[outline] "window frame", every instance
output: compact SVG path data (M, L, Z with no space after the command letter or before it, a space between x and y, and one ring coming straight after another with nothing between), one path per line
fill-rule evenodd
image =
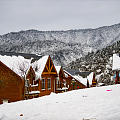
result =
M44 90L45 90L45 78L42 78L41 81L41 89ZM44 89L43 86L43 79L44 81Z
M59 76L56 80L56 87L59 88L60 88L60 83Z
M51 82L51 78L47 78L47 88L49 91L51 89ZM48 89L48 82L50 84ZM49 82L48 81L49 79L50 81L50 82Z
M2 99L2 103L5 104L5 103L9 103L9 99Z

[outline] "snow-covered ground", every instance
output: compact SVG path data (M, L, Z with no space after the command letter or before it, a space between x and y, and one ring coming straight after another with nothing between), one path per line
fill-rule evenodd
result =
M84 89L76 90L64 93L56 94L52 93L51 95L33 99L29 100L26 100L12 103L8 103L0 105L0 120L81 120L85 119L89 120L120 120L120 85L114 85L110 86L100 87ZM19 116L22 114L24 116Z

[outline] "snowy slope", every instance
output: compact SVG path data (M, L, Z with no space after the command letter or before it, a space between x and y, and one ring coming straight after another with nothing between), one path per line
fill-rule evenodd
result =
M120 120L120 85L112 85L114 86L109 86L94 88L90 88L86 89L76 90L64 93L56 94L52 93L51 95L33 99L29 100L26 100L13 103L0 105L0 120L83 120L83 118L89 120ZM21 117L20 114L24 114Z

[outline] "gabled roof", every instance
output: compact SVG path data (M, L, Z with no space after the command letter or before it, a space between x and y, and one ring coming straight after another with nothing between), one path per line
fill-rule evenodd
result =
M25 59L24 57L20 56L16 57L18 56L4 56L0 55L0 61L3 63L13 71L17 74L22 77L22 70L20 69L24 69L26 72L28 70L31 62L31 59Z
M119 54L113 54L113 61L112 70L120 70L120 58Z
M42 58L37 61L38 71L39 74L41 75L44 69L46 64L49 57L48 54L47 56L43 56Z
M35 69L34 71L32 66L30 66L27 72L25 73L27 73L26 76L27 77L28 76L31 71L32 73L35 77Z
M41 59L38 60L38 61L36 61L36 63L33 63L34 68L37 67L37 71L35 71L35 74L36 74L36 79L42 78L41 77L43 74L53 74L54 73L54 74L57 74L57 71L51 59L51 57L47 55L42 57ZM52 71L54 69L54 71ZM58 72L59 72L59 69ZM54 68L52 69L52 68ZM52 66L51 66L52 65Z
M66 71L72 75L76 75L76 73L80 72L78 68L77 70L75 69L67 69Z
M72 75L68 72L64 70L64 72L76 79L78 81L86 86L87 86L87 79L88 79L90 85L92 85L93 73L93 72L90 73L87 77L87 78L83 78L83 77L76 75Z
M37 67L38 70L35 72L37 79L40 78L44 69L46 64L49 57L47 54L46 56L44 56L34 63L33 64L34 67Z
M75 77L78 81L87 86L87 79L89 81L89 85L92 85L93 76L93 72L92 72L86 77L88 78L84 78L80 76L74 76L74 79Z
M83 72L78 69L67 69L66 71L73 75L79 75L85 78L86 77L92 72L86 71Z
M86 79L82 78L81 76L72 75L68 72L65 70L64 69L65 74L67 74L69 75L74 79L86 86ZM84 79L84 81L82 80ZM65 75L65 76L66 76L66 75Z
M21 77L8 67L3 63L0 61L0 66L4 66L4 69L7 70L11 71L13 74L14 75L18 77L18 78L22 80Z
M87 86L87 79L86 78L82 78L81 76L76 75L72 77L76 78L75 79L86 86Z

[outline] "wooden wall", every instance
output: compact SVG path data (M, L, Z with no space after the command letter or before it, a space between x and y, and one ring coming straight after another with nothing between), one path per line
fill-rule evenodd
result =
M1 62L0 63L0 104L4 99L8 99L8 102L12 102L16 101L21 100L24 98L24 82L21 78L20 76L19 76L10 69L5 65Z
M66 79L67 84L68 88L68 92L69 91L77 89L83 89L87 87L85 85L81 83L70 75L66 73L67 75L68 76L63 79ZM74 79L74 80L73 81L73 79Z
M26 79L29 79L30 84L33 85L33 80L35 80L35 72L31 66L29 70L28 71L28 72L26 76Z
M0 105L4 99L8 99L9 102L12 102L24 99L26 97L28 98L26 99L32 98L36 96L36 97L48 95L52 92L58 93L64 91L58 91L57 92L56 87L57 89L56 84L57 86L56 81L58 76L60 81L60 86L61 88L66 87L68 87L68 91L74 90L77 89L82 89L87 87L81 83L74 78L70 75L68 73L68 77L65 77L64 71L61 68L59 74L60 75L58 75L54 65L50 57L49 55L49 57L46 64L41 76L42 77L37 80L37 83L33 82L34 79L35 81L35 71L34 71L31 66L30 68L27 75L27 79L31 80L30 81L31 86L29 86L29 92L34 91L40 91L40 93L34 95L24 94L25 85L23 84L25 83L24 80L22 80L20 76L19 76L10 69L5 65L1 62L0 63ZM42 89L42 78L45 79L45 89ZM48 79L52 80L51 81L51 87L52 88L48 89ZM66 86L65 87L64 82L66 82ZM38 86L33 86L36 84L38 84ZM72 80L75 79L74 81Z
M59 72L58 78L56 79L59 79L59 83L58 86L56 82L56 93L60 93L66 91L61 89L64 87L67 87L65 86L64 85L65 80L64 82L65 79L63 78L65 77L62 67ZM60 89L62 90L59 90Z
M56 81L56 76L54 75L49 75L51 74L47 75L42 75L42 78L46 79L45 80L45 89L43 91L42 86L42 81L41 80L43 79L40 79L39 84L40 84L39 88L40 92L40 96L48 95L52 92L55 92L56 87L55 89L56 85L55 87ZM51 79L51 89L48 89L48 83L47 79Z

